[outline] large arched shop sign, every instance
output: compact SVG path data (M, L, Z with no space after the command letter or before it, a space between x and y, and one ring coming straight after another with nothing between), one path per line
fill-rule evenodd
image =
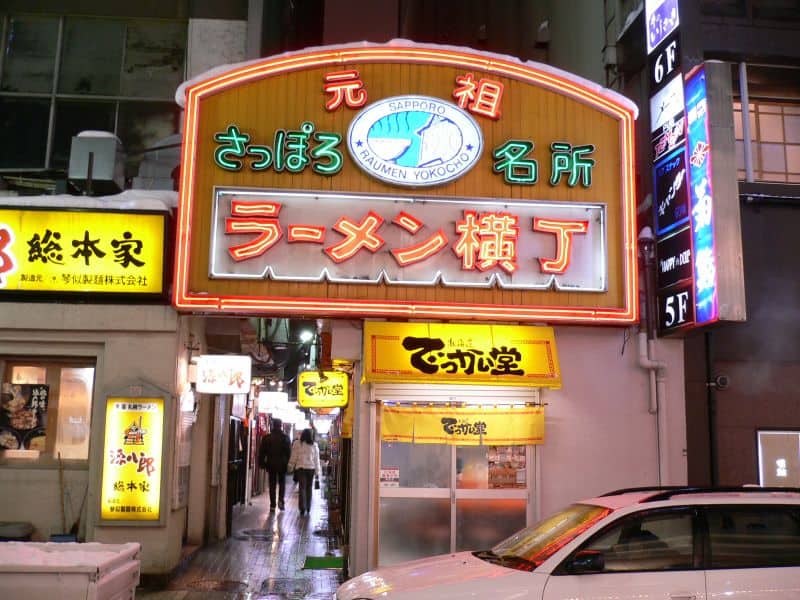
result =
M533 321L622 324L637 320L635 212L633 181L633 128L636 106L615 93L551 67L466 50L398 42L386 44L323 48L239 65L185 85L178 93L186 107L174 300L178 310L219 313Z

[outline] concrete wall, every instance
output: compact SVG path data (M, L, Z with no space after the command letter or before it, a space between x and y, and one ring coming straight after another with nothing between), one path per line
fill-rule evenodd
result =
M190 19L188 27L187 60L187 75L190 79L199 75L210 69L221 65L240 62L245 59L245 48L247 37L247 20Z
M96 369L89 456L89 461L65 461L65 479L75 510L79 507L85 485L89 486L82 529L86 540L113 543L135 540L142 542L142 572L165 572L178 564L186 509L171 510L174 452L172 431L175 427L179 320L177 313L168 306L132 306L27 303L3 303L0 313L0 355L89 357L96 359ZM100 506L99 494L104 461L103 442L106 396L118 392L136 380L143 380L166 391L170 396L165 405L165 436L162 485L166 492L162 510L165 515L165 526L129 527L110 527L98 525ZM52 534L61 532L57 461L44 459L34 466L22 460L4 460L0 469L0 520L24 520L34 523L37 539L47 539Z
M595 0L573 0L566 2L558 0L550 3L549 12L550 43L548 56L550 64L588 79L605 86L606 79L603 61L603 49L605 45L604 10L603 2Z
M649 384L647 372L638 366L638 347L636 334L633 329L556 327L556 339L562 372L563 389L543 392L542 399L546 402L545 443L537 448L541 472L540 516L545 516L575 500L601 494L617 488L661 484L686 484L683 344L681 340L657 340L655 357L667 364L666 398L660 409L662 418L666 419L666 436L657 436L657 416L649 413ZM659 447L667 479L659 482Z

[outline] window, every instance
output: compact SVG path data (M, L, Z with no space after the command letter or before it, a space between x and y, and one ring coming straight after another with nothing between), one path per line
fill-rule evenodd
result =
M758 431L759 485L770 487L800 487L800 431Z
M602 554L604 566L602 572L656 571L663 570L685 570L693 568L694 563L693 540L693 513L688 510L654 511L625 517L615 523L582 546L579 551L591 550Z
M749 104L750 116L751 147L755 180L788 183L800 183L800 104L784 104L772 102L755 101ZM734 102L734 119L737 154L737 172L740 179L745 179L744 148L741 102Z
M111 131L121 138L128 160L126 176L135 176L142 151L177 131L179 109L173 99L177 88L184 79L187 27L186 21L104 19L94 18L20 16L11 15L0 23L0 30L6 31L0 63L0 139L15 141L0 148L0 170L67 170L72 137L84 129Z
M749 145L752 158L753 178L757 181L788 183L800 183L800 69L777 66L753 65L747 64L747 88L750 101L748 105L750 133ZM742 103L737 97L734 102L734 124L736 144L737 170L740 179L745 179L745 146ZM738 65L733 65L734 94L741 89Z
M707 507L707 513L710 547L710 569L800 566L800 509L796 507L776 506L721 506Z
M15 359L5 361L2 383L2 413L0 417L0 449L9 451L6 455L33 459L44 457L70 459L87 459L89 450L91 415L95 368L93 360L36 360Z

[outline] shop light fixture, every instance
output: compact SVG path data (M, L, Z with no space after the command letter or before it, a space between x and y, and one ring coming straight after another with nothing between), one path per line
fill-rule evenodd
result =
M330 419L313 419L314 426L318 433L322 435L327 435L330 431L333 421Z

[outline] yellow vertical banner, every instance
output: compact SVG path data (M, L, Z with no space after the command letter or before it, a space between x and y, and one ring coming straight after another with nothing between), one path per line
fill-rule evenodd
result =
M164 416L164 400L160 398L107 398L105 436L101 498L101 519L128 521L158 521L160 517L160 485L163 468L162 459L162 447Z
M471 445L517 445L540 444L544 442L544 408L540 406L498 407L396 406L384 405L381 420L381 440L389 442L393 441L426 444Z

